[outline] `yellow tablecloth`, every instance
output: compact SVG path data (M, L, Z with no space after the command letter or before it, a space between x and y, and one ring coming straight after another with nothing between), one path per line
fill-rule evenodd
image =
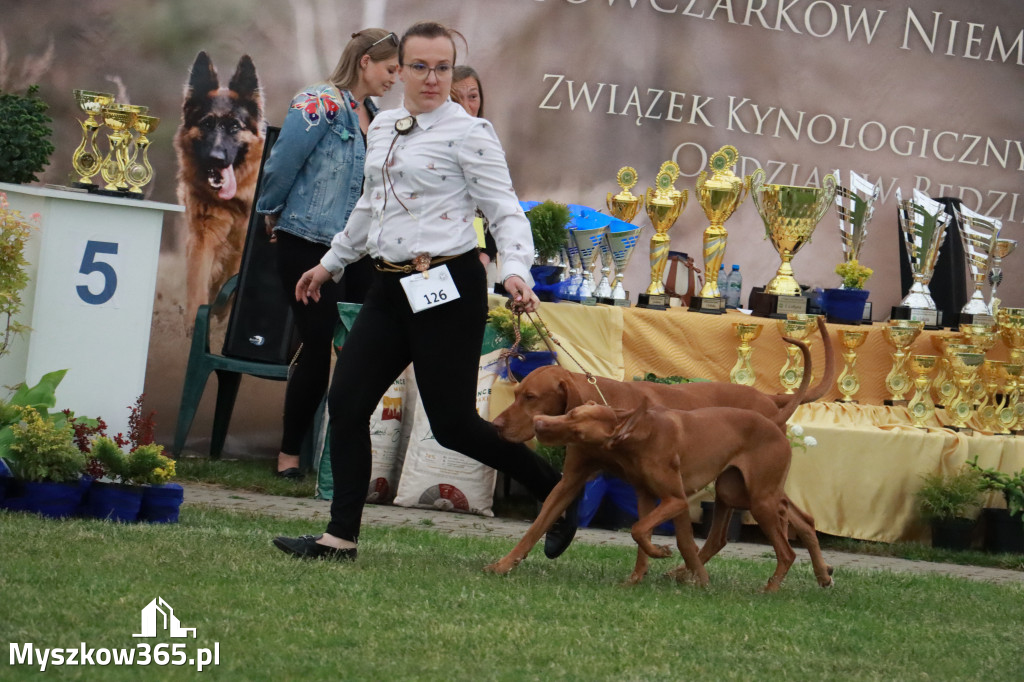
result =
M968 436L943 426L950 422L941 408L927 430L912 427L906 408L883 406L887 393L883 382L890 368L893 348L885 342L879 323L857 327L828 325L840 372L843 360L836 332L843 328L869 330L868 338L859 351L856 367L862 384L854 404L832 402L840 396L834 386L822 401L800 407L790 422L800 424L819 444L807 451L795 450L786 490L793 500L815 517L817 530L833 535L879 541L927 539L929 531L916 512L914 492L920 487L922 473L952 471L977 454L981 465L1013 473L1024 468L1024 439L1014 436L996 436L978 432ZM679 309L660 311L635 308L585 307L570 303L544 303L539 314L562 345L558 360L568 369L581 372L575 361L597 375L629 380L651 372L659 376L675 375L725 381L737 358L733 322L759 322L766 326L753 344L752 364L757 375L756 388L769 393L782 392L778 376L787 354L774 320L752 317L733 311L721 316L692 313ZM499 381L492 394L491 415L496 415L511 402L512 386ZM913 353L936 354L930 338L949 331L924 331L909 350ZM812 362L819 377L824 358L820 335L812 336ZM1000 340L987 357L1004 360L1008 354ZM992 493L986 501L993 506L1003 506L1002 498Z

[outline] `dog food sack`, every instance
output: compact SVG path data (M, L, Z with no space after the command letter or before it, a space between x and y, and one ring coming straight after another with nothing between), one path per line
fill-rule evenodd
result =
M404 449L402 438L404 417L411 419L412 413L405 403L408 377L412 375L411 365L394 381L377 406L370 420L371 458L371 474L366 499L368 503L383 504L390 503L395 495L402 464ZM333 499L333 486L328 435L324 442L318 476L317 495L319 499Z
M491 516L496 478L496 471L456 452L441 447L434 439L421 402L417 399L412 428L394 504L398 506L428 508ZM484 419L489 418L488 406L492 387L496 377L494 372L500 349L481 357L478 377L477 410Z

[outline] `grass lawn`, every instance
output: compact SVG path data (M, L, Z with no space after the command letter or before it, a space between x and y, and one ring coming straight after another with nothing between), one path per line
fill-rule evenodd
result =
M772 562L716 558L709 566L712 586L701 589L652 575L642 586L622 587L634 554L627 548L575 545L559 561L547 561L539 551L508 577L485 574L480 568L509 550L509 540L454 537L422 529L366 527L358 563L296 562L269 545L273 535L308 533L309 523L185 506L180 525L119 525L87 520L55 521L0 511L0 641L44 648L120 648L185 642L185 657L218 644L219 664L202 671L202 679L257 680L795 680L1024 680L1021 631L1024 620L1024 588L931 576L838 570L835 589L818 589L806 563L795 568L777 595L758 592L772 570ZM29 665L10 665L10 651L0 665L0 679L194 679L194 667L59 666L46 668L45 678ZM196 639L138 639L141 609L158 595L171 605L182 626L197 629Z

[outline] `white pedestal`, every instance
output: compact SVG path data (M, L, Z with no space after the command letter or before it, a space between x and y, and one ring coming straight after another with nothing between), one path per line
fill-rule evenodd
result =
M129 408L144 390L145 377L162 225L165 211L182 212L181 206L38 187L0 183L11 207L27 218L37 212L40 217L26 250L31 281L23 296L21 322L30 326L31 331L14 342L11 353L0 360L0 385L35 384L46 373L65 368L70 369L57 390L57 409L70 409L79 415L104 419L111 436L119 432L127 435Z

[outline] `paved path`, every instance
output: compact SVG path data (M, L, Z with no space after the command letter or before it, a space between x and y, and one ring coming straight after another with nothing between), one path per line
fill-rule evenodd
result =
M518 540L528 527L528 522L516 519L490 518L439 511L377 505L366 505L363 518L363 525L409 526L462 536L500 537ZM275 516L306 519L327 524L330 502L316 499L286 497L242 491L205 483L183 482L186 504L199 504L235 511L255 512ZM1024 584L1024 572L982 567L917 561L838 552L829 550L826 558L832 566L852 569L939 574L988 582ZM628 532L581 528L575 541L596 545L635 546ZM770 555L772 547L764 544L737 542L726 545L720 556L760 559ZM797 561L808 561L806 552L797 550Z

